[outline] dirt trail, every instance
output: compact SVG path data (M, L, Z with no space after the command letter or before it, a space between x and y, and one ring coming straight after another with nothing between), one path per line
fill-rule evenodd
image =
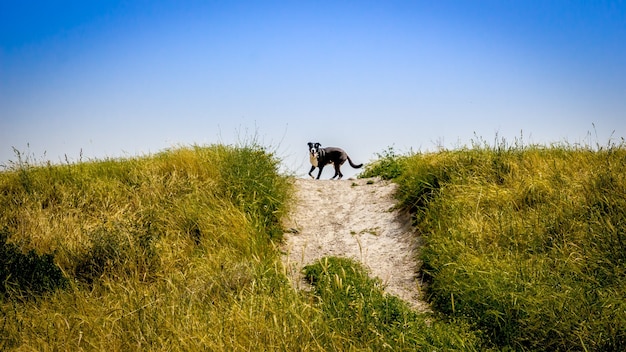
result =
M395 202L393 195L396 185L390 182L377 179L342 180L338 181L322 180L296 179L295 183L297 200L292 213L285 222L286 229L283 259L295 286L301 289L307 289L300 272L303 266L313 263L318 259L327 256L348 257L362 262L372 275L382 279L386 291L408 302L415 308L422 311L428 310L428 306L421 298L421 286L417 277L419 269L416 256L419 243L417 237L411 228L408 216L393 209Z

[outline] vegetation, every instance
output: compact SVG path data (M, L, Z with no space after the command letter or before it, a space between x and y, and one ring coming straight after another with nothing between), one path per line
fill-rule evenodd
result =
M317 263L304 268L306 279L313 285L317 304L335 339L331 345L339 350L364 349L375 351L390 350L405 350L409 351L438 349L470 351L477 350L481 343L477 335L471 332L468 324L462 321L445 322L414 311L404 302L397 297L384 294L380 280L370 278L365 270L359 263L349 259L332 257L323 258Z
M402 207L414 213L414 222L427 243L421 255L430 283L428 292L433 308L452 317L472 323L498 349L531 350L621 351L626 349L626 151L623 144L597 148L562 146L556 145L551 147L510 145L503 141L493 146L475 144L472 148L402 156L395 161L386 159L370 166L363 176L387 175L384 165L401 166L401 172L394 171L394 179L399 185L398 197Z
M254 144L239 146L186 147L138 158L58 164L35 162L21 153L0 175L0 350L178 350L185 351L290 350L336 351L345 350L411 350L416 346L440 350L477 350L479 341L466 324L451 324L435 315L416 315L397 299L383 296L380 285L367 277L357 263L329 260L317 274L314 293L294 291L284 272L278 248L282 233L280 220L290 204L292 178L277 173L279 161L264 148ZM332 286L325 278L338 272L355 273L341 280L349 286Z
M278 220L284 212L290 190L288 178L277 175L278 160L259 146L219 146L173 149L153 156L126 160L107 160L61 165L32 165L32 161L21 157L0 175L0 222L3 226L0 311L0 349L20 348L44 350L127 350L146 349L191 350L206 349L219 350L244 349L257 344L287 347L306 331L299 331L300 309L291 316L297 297L288 287L279 267L274 243L282 234ZM284 328L295 336L293 340L285 341L274 333ZM44 268L32 282L32 269L14 269L18 266ZM281 317L275 315L280 304Z
M518 350L619 351L626 348L626 151L623 144L597 148L562 146L510 146L503 142L492 146L485 144L457 150L398 155L390 148L365 170L362 177L378 176L398 182L399 205L412 212L415 225L426 243L420 258L429 283L427 293L435 313L417 313L396 297L385 295L379 280L370 278L358 263L342 258L325 258L303 270L312 286L311 293L292 289L280 260L281 219L292 203L291 177L278 174L279 159L259 145L187 147L139 158L59 164L36 163L20 154L0 175L0 350L300 350L304 351L381 350Z
M405 163L408 157L399 154L391 147L381 153L378 153L376 161L367 165L365 171L358 177L364 178L379 177L386 180L391 180L397 178L405 171L406 167Z

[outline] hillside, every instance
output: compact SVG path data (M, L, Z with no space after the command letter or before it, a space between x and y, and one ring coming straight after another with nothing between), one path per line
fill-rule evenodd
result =
M278 173L280 160L261 146L216 146L180 148L141 158L91 161L65 165L38 164L22 157L0 174L0 350L211 350L220 351L287 350L317 351L338 350L486 350L623 351L626 346L626 148L621 144L595 148L501 145L396 156L391 149L367 166L359 180L327 181L302 180Z
M434 310L472 322L495 346L526 350L623 351L626 347L626 193L626 149L623 143L591 147L557 145L548 147L515 145L499 142L494 146L476 145L471 148L401 156L394 155L392 150L368 167L364 175L394 178L398 185L397 197L401 208L413 213L413 222L424 243L421 253L423 273L429 283L428 296Z

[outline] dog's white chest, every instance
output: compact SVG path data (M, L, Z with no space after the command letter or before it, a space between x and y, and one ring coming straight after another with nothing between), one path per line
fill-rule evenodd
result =
M318 161L317 157L316 157L312 155L310 155L310 162L314 167L318 167Z

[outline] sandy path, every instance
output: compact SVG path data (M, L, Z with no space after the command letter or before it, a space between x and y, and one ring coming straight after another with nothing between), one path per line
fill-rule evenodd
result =
M403 299L419 310L428 310L428 305L420 299L421 293L419 281L417 277L419 269L416 257L417 237L411 228L409 218L393 209L395 202L392 195L396 187L393 183L376 179L343 180L339 181L323 180L295 179L297 202L285 223L286 229L283 259L295 286L302 289L306 288L300 274L301 268L325 256L348 257L362 262L373 276L379 277L383 281L386 291Z

